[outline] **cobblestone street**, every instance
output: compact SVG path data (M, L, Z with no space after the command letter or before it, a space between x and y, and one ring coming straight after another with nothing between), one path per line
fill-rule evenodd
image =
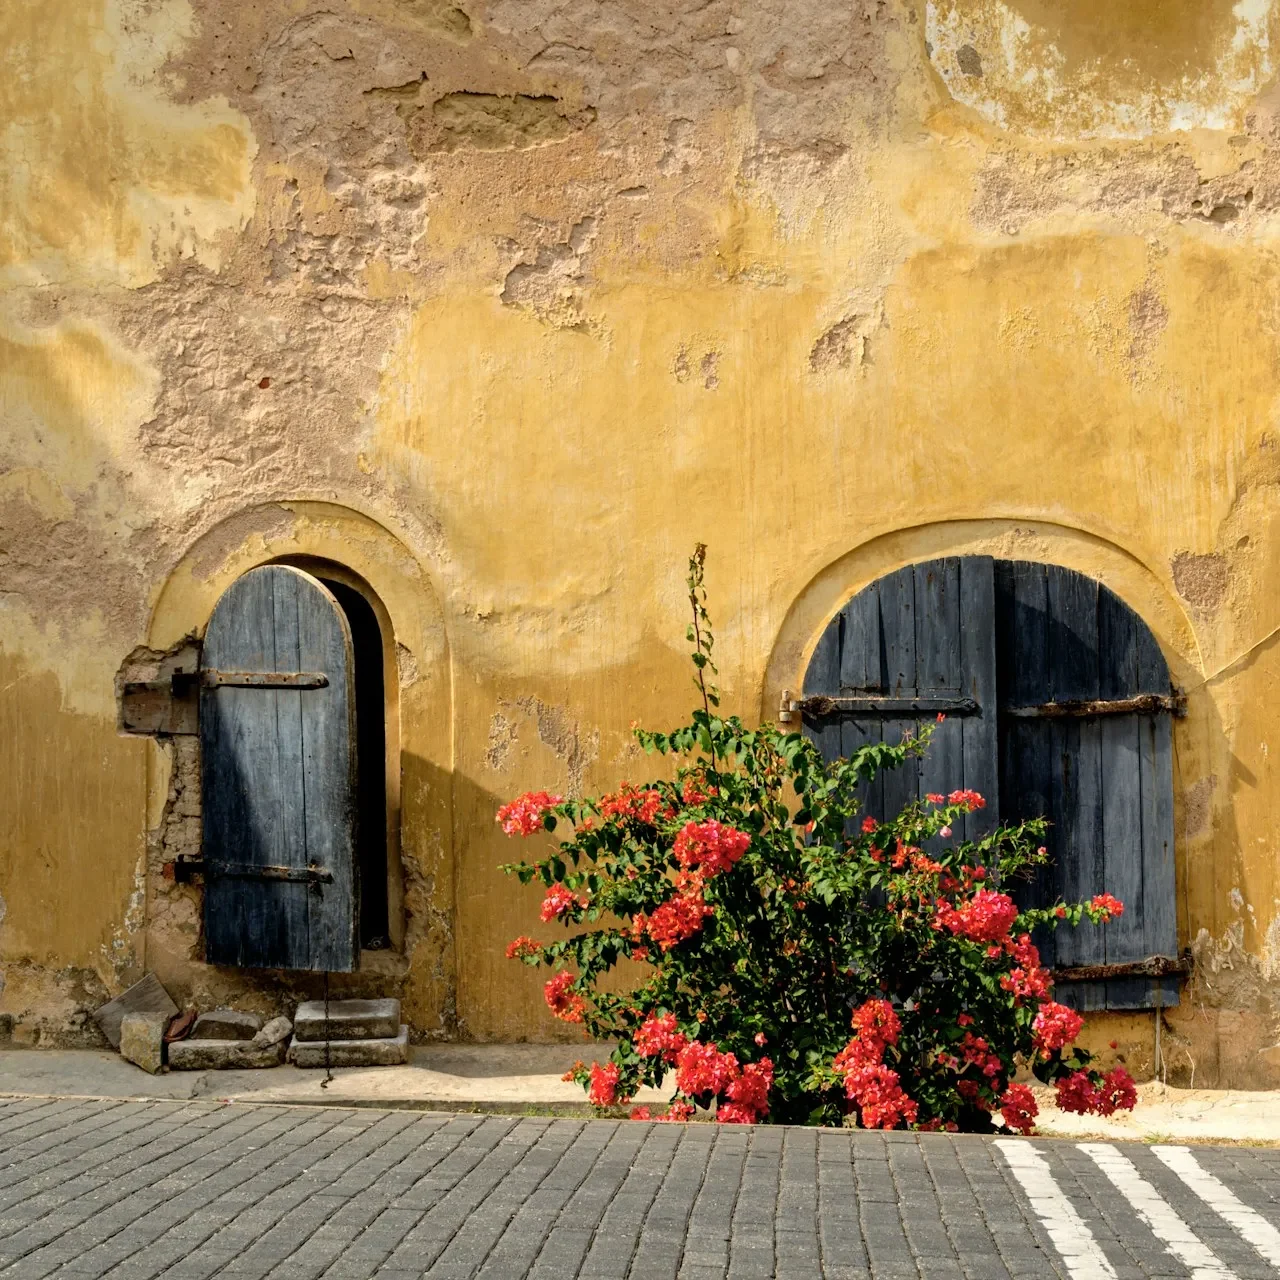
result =
M5 1280L96 1276L310 1280L316 1277L636 1277L917 1277L1194 1277L1207 1280L1280 1275L1280 1151L1267 1148L1141 1146L771 1128L737 1128L239 1104L17 1099L0 1102L0 1276Z

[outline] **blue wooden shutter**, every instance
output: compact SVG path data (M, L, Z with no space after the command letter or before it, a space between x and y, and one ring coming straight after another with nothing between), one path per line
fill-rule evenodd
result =
M846 757L868 742L899 742L904 734L936 719L936 706L969 701L969 709L951 711L935 733L931 749L923 761L909 760L903 769L885 771L863 789L864 810L877 817L898 812L907 801L966 787L981 792L989 806L968 816L962 836L974 839L989 830L998 811L998 783L993 560L983 557L942 559L909 566L878 581L855 596L826 628L805 675L805 700L821 695L847 703L804 712L805 729L827 759ZM915 701L929 709L913 712L907 707L879 711L873 703L903 704Z
M1001 709L1001 816L1006 822L1043 814L1051 823L1046 842L1053 863L1014 894L1027 905L1082 900L1107 891L1125 902L1125 915L1101 928L1088 924L1036 938L1045 962L1059 968L1133 962L1177 953L1173 843L1171 720L1167 712L1057 718L1012 715L1012 710L1080 700L1123 700L1146 694L1170 695L1168 668L1147 626L1108 589L1075 571L1035 563L1004 561L996 563L997 661ZM1057 998L1080 1009L1133 1009L1178 1003L1178 978L1121 977L1100 981L1058 984Z
M203 809L204 917L206 957L210 963L263 968L350 971L356 967L357 880L354 863L355 770L351 639L346 619L330 592L312 576L291 567L273 565L251 570L228 588L214 609L203 644L200 713Z

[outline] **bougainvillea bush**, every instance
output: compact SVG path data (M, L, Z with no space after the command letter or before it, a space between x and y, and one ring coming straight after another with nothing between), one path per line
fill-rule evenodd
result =
M870 744L846 760L827 763L804 737L767 724L755 730L719 714L700 546L690 563L691 643L701 704L688 725L668 733L635 731L645 750L666 760L666 776L587 800L530 792L498 811L504 831L513 836L553 835L544 857L505 868L544 887L541 920L564 931L555 941L516 938L507 956L552 970L544 996L554 1015L618 1046L607 1060L571 1071L599 1108L625 1104L642 1084L658 1086L673 1072L676 1093L663 1119L686 1119L706 1108L721 1122L857 1123L870 1128L986 1130L998 1112L1007 1128L1029 1133L1037 1116L1033 1092L1013 1078L1021 1064L1055 1087L1058 1106L1103 1115L1135 1105L1134 1085L1122 1067L1102 1075L1075 1042L1081 1017L1052 999L1052 980L1030 938L1036 928L1118 916L1123 905L1108 896L1032 910L1018 908L1006 890L1045 858L1042 821L1001 827L974 843L952 836L962 815L984 806L982 796L964 789L929 796L894 814L862 813L857 798L859 783L927 751L932 726L896 744ZM624 959L644 962L638 986L624 994L600 981Z

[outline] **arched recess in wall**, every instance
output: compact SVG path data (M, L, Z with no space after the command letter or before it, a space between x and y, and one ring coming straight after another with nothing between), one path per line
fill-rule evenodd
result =
M903 732L938 709L954 717L917 775L887 778L866 804L889 811L919 793L971 786L1010 804L1004 820L1032 816L1017 809L1024 801L1057 820L1049 840L1060 860L1032 893L1075 898L1118 889L1138 905L1122 926L1096 938L1063 937L1055 959L1066 975L1088 966L1137 963L1154 954L1173 956L1188 939L1185 862L1174 838L1179 782L1174 739L1202 738L1214 720L1212 700L1202 688L1194 635L1169 588L1115 544L1060 527L996 522L967 522L910 529L876 539L823 569L798 595L770 659L763 716L773 719L803 696L825 695L845 705L827 715L804 713L805 730L827 755L848 755L872 735ZM1108 980L1077 985L1073 1001L1084 1008L1147 1008L1176 999L1176 982L1131 979L1120 966ZM1107 701L1112 713L1061 729L1033 719L1047 702L1056 718L1068 699ZM1149 711L1176 688L1189 691L1184 720ZM1057 671L1050 664L1076 661L1082 670ZM1012 651L1022 637L1027 654Z
M163 653L189 637L201 638L216 605L230 586L261 565L288 565L319 580L345 612L357 659L356 680L365 682L366 714L356 730L368 755L375 729L381 732L382 841L364 850L368 860L380 856L384 861L383 894L373 894L373 913L363 921L363 942L380 942L376 914L384 920L389 963L410 964L418 937L413 901L405 911L401 887L430 885L431 901L416 907L449 912L453 900L450 795L452 712L448 645L438 596L424 568L402 539L373 517L329 502L289 501L258 506L214 526L189 549L159 591L152 618L148 646ZM161 822L169 789L167 755L156 750L149 773L149 828ZM382 715L368 715L369 694L375 684L382 703ZM365 789L366 823L372 813L369 789Z

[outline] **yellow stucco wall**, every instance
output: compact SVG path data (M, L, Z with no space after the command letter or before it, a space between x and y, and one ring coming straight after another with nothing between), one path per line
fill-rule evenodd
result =
M84 1012L149 966L184 998L271 1001L310 990L211 972L198 962L198 900L163 879L164 860L197 830L189 748L117 735L116 673L198 630L234 575L269 558L314 555L344 562L375 588L397 633L407 947L359 981L400 991L418 1035L552 1038L534 975L501 959L502 944L536 920L535 895L502 877L494 805L528 786L590 790L643 769L626 730L633 719L660 726L686 710L682 561L705 540L726 703L751 719L772 713L831 614L864 582L921 556L979 549L1068 564L1107 582L1148 620L1191 704L1176 731L1180 931L1198 957L1193 998L1168 1019L1170 1068L1201 1083L1275 1083L1280 1069L1263 1050L1280 1040L1280 895L1270 726L1280 712L1280 442L1276 422L1280 359L1280 103L1272 84L1280 2L792 1L601 0L569 15L552 0L359 0L338 11L304 0L13 0L0 11L0 898L0 1005L23 1040L85 1037ZM1151 1018L1097 1019L1136 1063L1150 1044Z

